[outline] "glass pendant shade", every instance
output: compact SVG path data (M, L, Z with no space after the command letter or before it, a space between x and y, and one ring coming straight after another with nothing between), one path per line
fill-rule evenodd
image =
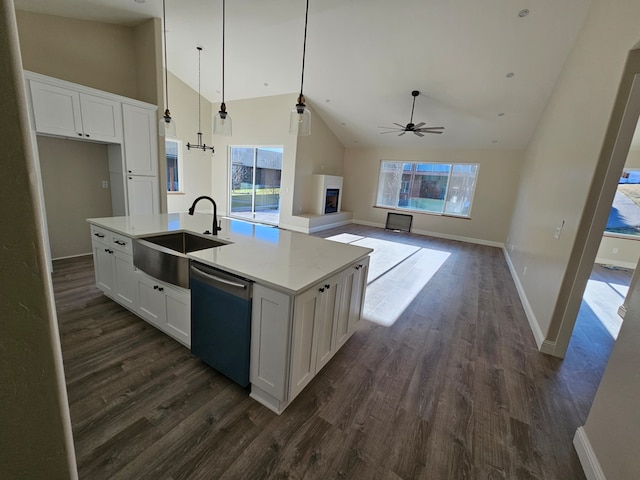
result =
M221 107L220 111L218 111L214 118L213 133L214 134L226 136L232 136L232 120L230 116L226 111L226 108L223 103Z
M160 136L173 138L177 138L177 130L175 121L171 117L167 110L164 115L159 121L159 128L158 132Z
M310 135L311 131L311 112L304 105L298 104L290 111L290 118L289 133L293 135L302 136Z

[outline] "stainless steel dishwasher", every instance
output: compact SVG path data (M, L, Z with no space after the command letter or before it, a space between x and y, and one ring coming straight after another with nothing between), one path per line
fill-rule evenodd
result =
M190 269L191 311L191 352L218 371L244 387L249 384L252 285L251 281L191 260Z

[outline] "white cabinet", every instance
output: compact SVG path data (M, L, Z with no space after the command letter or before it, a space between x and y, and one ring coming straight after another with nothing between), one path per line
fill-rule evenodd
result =
M138 269L136 275L138 302L138 315L172 337L189 347L191 334L190 301L190 294L189 290L167 284L147 275Z
M126 181L127 188L128 210L128 215L159 214L158 180L157 177L136 175L128 175Z
M94 266L97 286L107 295L126 307L135 311L137 306L137 299L135 279L135 271L131 249L131 239L92 225L91 229L92 237L92 247L94 258Z
M157 141L158 141L156 116L155 110L127 104L122 105L124 132L125 130L124 143L126 174L135 175L157 176L158 170L158 150Z
M285 294L260 285L254 285L252 311L251 368L250 375L252 397L277 413L281 413L327 363L353 333L361 317L366 279L366 267L369 261L367 257L295 296Z
M120 102L97 96L79 92L75 90L56 85L31 80L30 85L35 127L37 133L41 133L111 143L120 143L122 139L122 118Z

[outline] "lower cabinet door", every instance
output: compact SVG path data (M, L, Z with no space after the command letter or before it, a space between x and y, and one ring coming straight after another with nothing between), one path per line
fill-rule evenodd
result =
M317 349L316 374L331 359L337 350L336 343L336 320L338 319L342 292L342 274L337 274L323 282L319 289L325 289L321 293L322 300L317 333Z
M164 287L160 286L158 281L140 271L136 271L136 277L138 304L138 314L143 318L158 328L162 329L165 322L166 314Z
M114 250L107 245L94 241L92 245L93 250L94 266L97 286L106 294L113 296L115 288L115 279L113 263L113 256Z
M322 295L318 288L313 287L295 298L292 334L292 345L290 369L289 394L289 401L293 400L313 378L316 371L317 349L317 341L313 341L317 334L316 330L320 320Z
M113 265L115 280L115 297L121 304L135 311L137 308L137 287L135 271L132 255L115 250L113 256Z
M191 317L190 294L188 290L165 286L165 295L164 299L165 305L166 319L163 330L170 335L189 347L191 346Z

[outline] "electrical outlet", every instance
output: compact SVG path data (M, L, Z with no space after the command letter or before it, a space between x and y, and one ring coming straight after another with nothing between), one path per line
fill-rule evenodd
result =
M565 220L562 220L561 224L555 229L554 236L555 239L559 239L561 235L561 233L565 223Z
M102 188L104 189L108 189L109 187L109 182L107 180L103 180L102 183Z

